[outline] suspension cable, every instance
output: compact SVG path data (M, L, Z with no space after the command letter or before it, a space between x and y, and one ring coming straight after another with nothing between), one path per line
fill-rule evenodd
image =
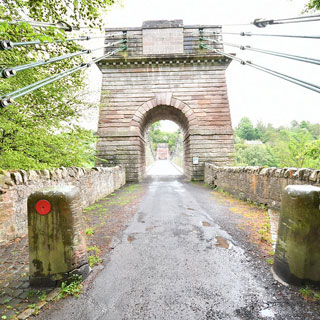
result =
M231 24L216 24L224 27L233 26L251 26L251 23L239 23L235 24L229 23Z
M102 35L104 36L86 36L75 38L71 38L62 40L56 40L48 41L50 40L41 41L39 40L31 41L13 42L9 40L0 40L0 50L9 50L14 48L15 47L31 45L43 44L52 43L61 43L67 41L86 41L92 39L103 38L106 36Z
M247 46L226 42L221 42L217 40L212 39L203 37L202 36L200 40L204 40L206 41L224 45L238 48L241 50L246 50L253 51L276 56L280 57L294 60L313 64L320 65L320 60L318 59L305 57L283 53L256 48L247 45Z
M269 25L282 24L295 23L306 22L310 22L319 21L320 19L320 14L314 14L316 15L302 16L289 18L275 19L263 19L259 18L250 23L238 23L232 24L234 23L228 24L219 24L222 26L248 26L253 25L257 27L261 28L265 27Z
M220 33L214 33L215 36L220 35L228 35L253 36L257 36L276 37L280 37L293 38L297 38L314 39L320 39L320 35L311 35L313 36L305 35L295 35L277 34L259 34L248 32L242 32L238 33L230 32L224 32Z
M63 21L61 21L57 23L50 23L34 21L16 20L9 21L1 19L0 18L0 23L16 24L27 23L31 26L38 27L55 27L59 29L62 29L68 32L70 32L74 30L80 30L80 28L78 27L71 26L71 25Z
M320 21L320 13L315 15L303 16L289 18L275 19L263 19L259 18L250 23L222 24L224 26L243 26L254 25L260 28L268 26L266 25L283 24L294 23L307 22ZM32 26L39 27L55 27L69 32L74 30L87 29L90 27L78 27L72 26L64 21L60 21L57 23L51 23L35 21L19 20L15 20L9 21L0 19L0 23L17 24L23 23L27 23Z
M126 43L126 38L115 42L109 43L101 47L93 49L83 50L73 53L60 56L56 57L46 60L39 61L32 63L17 66L9 68L6 68L2 70L0 68L0 77L5 78L7 78L15 76L17 72L37 67L53 63L60 61L77 56L83 55L85 54L89 54L94 51L100 50L104 48L110 47L121 43Z
M309 22L320 21L320 14L316 14L316 15L303 16L290 18L280 19L256 19L251 23L257 27L262 28L263 28L269 25L286 24L294 23Z
M36 82L27 86L14 91L6 95L1 97L0 103L0 107L6 107L13 103L17 99L30 93L42 87L59 80L74 73L82 70L82 69L90 67L92 64L97 62L109 56L111 56L121 51L127 50L127 45L123 45L123 46L119 48L109 52L98 58L93 59L87 63L83 63L80 65L64 71L60 73Z
M10 68L6 68L2 70L1 71L1 77L4 78L9 78L15 76L17 72L37 67L45 65L63 60L73 57L82 55L90 53L90 50L83 50L77 52L57 57L52 58L47 60L38 61L33 63L21 65Z
M320 93L320 86L301 80L287 75L267 68L253 63L252 62L243 60L232 55L226 53L222 51L209 46L202 43L200 43L200 48L204 48L227 57L231 59L239 62L240 64L249 66L272 75L280 78L308 89L314 91L318 93Z

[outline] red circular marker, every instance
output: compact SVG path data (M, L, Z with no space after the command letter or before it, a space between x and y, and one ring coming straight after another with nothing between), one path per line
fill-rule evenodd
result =
M39 213L41 215L46 215L50 212L51 208L51 204L46 200L39 200L36 204L36 208L35 206L37 213Z

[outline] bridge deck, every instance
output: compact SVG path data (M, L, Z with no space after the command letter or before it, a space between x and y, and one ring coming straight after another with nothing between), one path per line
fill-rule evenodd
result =
M104 267L93 281L89 280L84 294L77 299L69 299L40 315L38 319L66 319L70 320L93 319L184 319L316 319L320 314L291 289L280 285L273 279L270 269L264 258L258 256L262 253L249 240L248 228L238 228L243 221L239 213L244 210L255 211L246 204L239 205L235 200L229 200L201 185L186 182L183 177L148 176L144 183L146 192L133 219L124 233L121 240L113 243L114 249L105 258Z

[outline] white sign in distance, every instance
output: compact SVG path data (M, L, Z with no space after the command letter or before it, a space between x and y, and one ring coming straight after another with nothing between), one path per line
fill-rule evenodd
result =
M199 163L199 158L197 157L193 157L193 165L198 165Z

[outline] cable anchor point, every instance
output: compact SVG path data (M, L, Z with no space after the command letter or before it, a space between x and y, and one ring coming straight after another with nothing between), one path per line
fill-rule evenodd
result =
M267 20L259 18L257 19L256 19L251 23L254 25L259 28L263 28L269 25L274 23L274 20Z
M56 23L56 25L59 29L59 27L63 29L67 32L72 32L74 30L81 30L78 28L74 27L68 23L64 21L58 21L60 22Z
M3 78L7 78L14 77L16 75L16 71L15 70L11 68L6 68L8 69L3 69L1 72L1 74Z
M13 99L9 97L6 97L0 100L0 106L1 108L5 108L12 104L14 101Z
M0 50L9 50L13 48L14 46L12 41L8 40L0 40Z

